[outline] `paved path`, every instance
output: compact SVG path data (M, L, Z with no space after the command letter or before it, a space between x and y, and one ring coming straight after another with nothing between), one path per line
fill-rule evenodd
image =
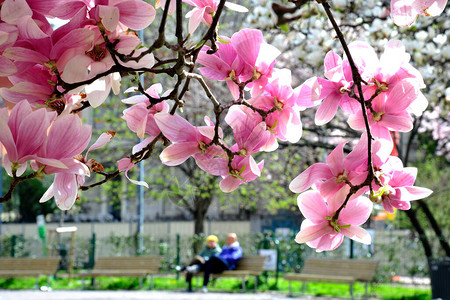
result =
M309 296L290 298L285 294L273 293L244 294L240 293L219 293L211 292L206 294L200 293L171 292L163 291L75 291L71 290L65 291L60 290L47 292L27 290L20 290L16 291L6 290L0 290L0 300L289 300L295 299L310 300L326 299L329 300L332 298L320 298Z

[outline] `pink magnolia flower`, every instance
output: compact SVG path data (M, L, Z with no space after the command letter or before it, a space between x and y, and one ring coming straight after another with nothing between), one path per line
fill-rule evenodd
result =
M302 124L300 118L300 108L297 104L297 95L291 87L291 74L289 69L274 69L273 75L264 88L264 91L258 96L247 101L254 106L265 111L273 111L266 117L265 122L270 133L272 134L273 138L263 150L268 151L275 150L278 146L276 139L293 143L298 142L302 134Z
M225 80L232 95L236 100L239 96L239 87L231 78L238 80L244 75L248 77L248 76L244 67L245 65L237 54L236 50L233 47L229 38L225 37L221 37L221 39L229 43L219 43L219 49L213 54L206 54L210 47L204 46L198 56L197 62L205 66L198 68L202 75L208 78L221 81Z
M329 197L342 191L349 191L350 187L346 182L350 182L354 185L362 183L365 179L367 175L366 171L360 172L360 165L367 159L367 137L364 142L363 138L350 154L344 158L343 148L346 142L340 143L328 156L325 163L317 163L312 165L292 180L289 186L290 190L296 193L301 193L313 185L317 185L321 194L325 197ZM352 198L360 195L366 190L360 189Z
M146 182L142 181L137 181L130 178L129 179L128 172L128 171L132 169L135 165L131 160L129 157L125 157L123 158L117 162L118 164L118 168L120 172L125 171L125 175L128 180L134 184L143 186L147 188L149 188L148 184Z
M226 175L224 175L219 185L221 190L226 193L234 191L238 186L244 183L249 182L254 180L260 176L264 165L264 161L257 163L251 155L245 156L238 155L233 158L231 164L231 168Z
M27 100L23 100L12 108L10 115L8 115L8 109L4 108L0 110L0 141L6 149L6 154L3 159L5 169L11 177L14 172L16 176L21 176L27 167L27 161L33 160L47 137L47 131L51 123L56 117L56 112L48 112L43 108L34 111ZM55 160L53 163L63 167L65 166Z
M35 65L24 73L12 75L8 77L13 85L11 88L4 88L0 89L0 97L11 103L17 103L26 98L31 104L36 105L46 106L46 101L52 99L52 95L54 92L54 86L48 83L51 81L55 83L57 79L55 75L51 75L48 71L48 68L42 65Z
M179 116L161 112L154 116L156 123L165 137L169 139L173 144L164 149L161 153L160 156L162 163L171 166L179 165L192 156L196 154L207 155L208 157L215 156L218 151L222 152L215 146L206 147L211 141L214 136L214 126L207 126L195 127L183 118Z
M149 4L144 1L136 0L129 0L115 1L107 0L105 1L96 1L96 5L90 9L89 14L94 20L101 22L107 31L112 32L116 30L118 26L120 26L119 22L129 28L135 30L141 30L147 28L154 20L156 12L152 5Z
M390 130L395 131L407 132L411 130L413 126L412 119L407 109L410 105L417 97L419 92L415 81L411 79L405 79L395 85L388 95L382 93L372 101L372 111L368 110L367 113L372 134L376 137L390 141L392 141ZM358 110L358 112L350 116L348 120L350 127L356 130L364 130L365 127L362 112Z
M349 113L354 113L359 106L359 104L356 100L349 97L348 92L353 84L353 80L351 72L349 68L336 53L332 51L327 53L324 61L325 75L329 80L318 78L318 82L320 85L320 94L319 99L324 99L317 110L315 117L315 121L316 125L323 125L329 122L335 115L339 106L345 111Z
M194 6L194 8L186 14L186 18L189 18L189 33L192 34L198 27L201 22L208 26L212 24L213 16L217 10L217 6L220 1L218 0L183 0L183 2L187 3L192 6ZM245 12L249 11L244 7L233 3L226 2L225 6L233 10L240 12Z
M442 13L446 6L448 0L391 0L391 16L395 24L403 27L412 25L418 16L419 15L432 16L436 16Z
M90 168L87 166L93 166L94 160L89 160L87 159L89 152L100 148L108 143L114 135L110 132L107 132L100 135L96 142L90 147L84 157L80 155L73 160L73 164L66 169L62 170L55 174L54 182L47 190L41 198L39 202L42 203L47 201L54 197L57 206L62 210L67 210L71 208L75 202L78 196L78 191L85 181L85 176L90 176Z
M255 114L246 113L235 105L228 112L224 120L233 128L234 137L238 148L238 152L244 156L258 152L267 142L270 137L270 133L266 129L266 123L254 118Z
M17 26L19 33L19 39L40 39L47 38L51 34L52 30L51 26L43 15L36 11L33 11L25 0L5 0L2 4L2 8L0 14L1 20L6 23Z
M145 134L147 134L153 137L157 136L160 132L160 131L154 119L154 114L161 112L169 113L169 105L164 101L154 105L149 109L147 109L151 104L148 98L144 95L136 95L122 100L123 103L130 104L135 104L135 105L125 110L124 110L122 119L126 120L128 126L131 131L135 132L140 139L143 139ZM152 97L159 100L162 89L161 84L154 84L144 92Z
M261 92L271 76L276 57L280 54L280 51L274 47L264 42L263 35L259 30L249 29L244 29L234 34L230 39L225 37L222 39L231 41L229 44L220 44L217 52L213 54L207 54L208 47L204 47L200 53L197 61L206 67L199 68L200 72L206 77L217 80L226 80L231 93L235 100L239 98L239 88L236 82L239 83L254 80L247 87L253 86L254 97Z
M43 203L53 198L54 198L57 206L62 210L68 210L72 207L76 200L78 196L78 191L79 187L83 185L85 181L85 174L80 175L67 172L56 173L55 176L54 181L44 194L38 202Z
M81 119L76 115L69 114L58 117L50 128L47 138L38 152L36 160L39 163L33 167L36 169L44 167L43 170L45 174L60 173L62 169L48 164L48 158L58 160L67 166L77 166L80 170L84 168L79 161L73 158L81 153L87 146L91 137L91 127L88 125L82 125ZM83 174L85 172L79 171Z
M370 99L378 88L382 94L389 94L394 87L400 82L407 79L419 89L426 88L420 72L409 63L410 59L410 55L406 52L405 47L401 41L397 40L389 40L385 46L384 51L379 60L374 49L364 42L353 42L348 46L353 54L356 63L364 79L373 84L368 86L363 86L364 99ZM418 91L417 97L412 101L407 110L415 115L420 116L427 106L428 102L422 93Z
M393 161L387 162L388 168L383 168L384 175L382 178L383 187L379 187L378 191L371 194L371 200L377 203L382 203L382 204L387 213L394 213L394 207L401 210L408 210L411 206L410 201L421 199L425 198L432 194L432 190L426 188L413 186L417 175L417 169L411 167L403 168L402 164L400 160L395 160ZM389 167L394 169L388 171Z
M371 201L364 197L359 197L347 203L338 216L337 220L333 220L334 215L339 206L334 203L343 203L341 198L345 197L345 193L341 192L337 193L330 198L324 198L318 191L308 191L299 195L297 201L301 212L306 219L302 223L300 232L296 236L295 241L298 243L305 243L309 246L316 249L317 252L332 250L336 249L343 241L344 236L364 244L371 244L371 237L367 231L360 227L369 218L373 205Z
M4 54L4 50L14 45L18 37L18 30L16 26L10 25L6 23L0 23L0 53ZM9 76L17 72L17 68L13 62L4 55L0 55L0 75L1 77L5 76Z
M382 195L382 200L383 206L388 213L394 213L393 207L402 210L406 210L410 208L410 201L421 199L425 198L432 194L432 190L426 188L413 186L415 179L417 175L417 168L405 168L401 171L395 171L392 175L392 177L387 186L383 187L385 190Z
M265 86L272 74L273 67L275 63L275 59L279 56L281 52L273 46L264 42L264 39L261 31L252 29L244 29L232 35L231 43L239 56L250 68L252 76L248 78L244 78L240 81L245 81L251 78L253 80L249 85L249 87L253 85L252 94L255 96L259 94Z

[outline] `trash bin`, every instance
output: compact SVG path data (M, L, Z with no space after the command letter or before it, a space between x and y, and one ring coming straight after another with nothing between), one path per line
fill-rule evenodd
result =
M432 299L450 299L450 257L445 257L447 258L433 259L430 260L430 272L432 295Z

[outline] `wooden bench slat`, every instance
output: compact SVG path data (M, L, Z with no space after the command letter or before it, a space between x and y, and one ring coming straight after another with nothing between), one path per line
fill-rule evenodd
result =
M357 260L349 259L343 259L339 260L335 259L307 259L301 273L289 273L284 276L285 280L289 281L289 294L292 295L291 285L291 281L314 282L335 282L348 283L350 286L350 293L353 300L353 284L357 281L361 281L366 282L366 297L367 295L367 283L373 281L376 271L378 265L378 261Z
M326 276L327 275L309 274L305 274L303 273L299 274L291 273L287 273L284 278L287 280L304 281L329 282L327 281L338 282L349 283L353 283L357 280L353 277L349 276L334 276L330 275Z
M95 263L92 270L75 274L75 277L89 277L93 278L100 277L138 277L143 278L149 275L158 274L162 260L162 257L156 256L140 256L138 257L99 257Z

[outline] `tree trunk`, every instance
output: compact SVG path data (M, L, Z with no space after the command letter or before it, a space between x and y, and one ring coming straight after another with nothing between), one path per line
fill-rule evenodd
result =
M416 216L416 211L411 208L411 209L405 211L405 212L410 220L414 228L418 234L420 240L424 249L425 254L427 258L427 262L432 256L432 250L428 240L426 236L425 232Z
M428 221L436 235L439 240L441 247L445 250L446 256L450 257L450 247L449 242L445 238L442 233L441 229L437 222L432 213L429 209L427 204L422 199L417 201L425 214ZM429 253L426 258L431 258L432 254L431 251L431 247L419 222L416 216L416 212L407 213L407 214L420 237L423 234L424 240L421 239L422 244L426 253ZM412 142L417 134L422 121L423 115L418 118L416 118L414 122L414 128L410 133L406 149L405 155L402 159L404 166L407 167L409 162L409 156L412 145ZM418 229L419 228L423 233L419 232Z
M202 205L199 205L196 210L194 216L194 233L195 237L199 236L205 232L204 223L206 215L207 209L205 212L202 208ZM193 249L194 253L199 253L204 243L201 239L195 238L194 241L193 245Z
M425 201L421 200L416 201L418 202L422 210L425 214L438 239L441 246L444 250L447 257L450 257L450 247L448 241L444 236L441 229L429 208Z

